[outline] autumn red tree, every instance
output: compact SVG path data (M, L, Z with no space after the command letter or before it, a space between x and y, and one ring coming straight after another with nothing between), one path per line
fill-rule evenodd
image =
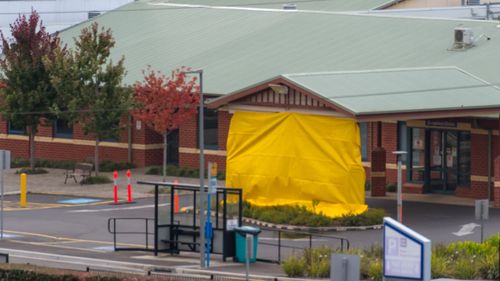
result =
M132 113L133 116L155 130L157 132L163 135L164 144L163 165L163 173L164 181L166 176L167 154L167 137L169 132L178 128L184 122L192 118L196 115L198 109L197 105L199 101L199 87L196 82L196 77L188 79L184 73L190 69L183 67L173 71L170 77L165 76L159 72L149 69L145 74L144 81L136 82L134 86L134 97L137 107Z

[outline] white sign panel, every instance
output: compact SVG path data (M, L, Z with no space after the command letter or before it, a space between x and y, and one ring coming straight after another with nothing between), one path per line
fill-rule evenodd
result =
M430 240L417 233L404 225L390 218L384 218L384 276L386 280L395 280L406 279L423 280L425 281L430 280L430 257L431 255Z
M408 237L399 232L394 229L388 227L385 231L385 260L384 271L385 275L399 277L421 279L422 271L422 245L412 240Z

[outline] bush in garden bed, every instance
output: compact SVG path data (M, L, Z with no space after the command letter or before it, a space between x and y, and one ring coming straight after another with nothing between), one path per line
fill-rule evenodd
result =
M104 184L113 182L110 178L106 176L101 175L99 176L95 176L87 177L81 181L81 184L91 185L92 184Z
M489 238L483 243L478 243L469 241L457 242L446 245L436 245L433 249L431 264L431 269L432 279L443 278L496 280L500 280L499 253L500 233ZM317 258L310 258L314 252L317 257L320 252L324 254L328 252L328 248L318 248L320 249L307 250L303 252L301 256L295 256L287 259L282 263L282 267L287 275L297 277L329 277L321 274L314 274L319 271L310 270L322 267L322 260ZM373 246L368 249L350 249L345 253L359 255L361 258L361 274L363 280L382 280L382 247L378 246Z
M301 226L316 227L339 226L362 226L382 224L385 213L384 209L369 209L365 212L359 215L347 215L340 218L333 219L321 213L316 213L303 206L293 205L274 206L262 207L252 205L248 202L244 202L243 209L243 216L245 217L276 224L284 224Z

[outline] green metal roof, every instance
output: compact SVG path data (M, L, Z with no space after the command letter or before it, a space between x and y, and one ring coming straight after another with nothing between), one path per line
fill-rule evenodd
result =
M249 7L260 8L282 9L284 4L295 4L297 9L302 10L342 11L352 11L367 10L376 8L386 4L389 0L288 0L290 1L282 0L172 0L167 3L190 4L195 4L217 6Z
M319 73L292 74L283 75L283 78L326 98L336 105L340 106L356 115L380 113L427 111L500 107L500 89L485 82L455 67L442 68L393 69L385 70Z
M193 8L166 6L160 2L138 1L61 32L62 41L69 42L80 33L80 29L94 20L112 29L117 42L112 54L115 60L125 56L125 66L128 72L124 83L131 84L143 78L142 71L149 65L158 70L168 72L181 66L204 70L204 89L205 93L227 94L284 73L293 73L443 66L456 66L492 83L499 82L500 64L500 31L496 22L482 21L426 19L387 17L327 12L281 11L216 8ZM485 34L492 40L480 39L474 47L464 51L451 51L453 40L453 29L458 26L472 27L477 35Z

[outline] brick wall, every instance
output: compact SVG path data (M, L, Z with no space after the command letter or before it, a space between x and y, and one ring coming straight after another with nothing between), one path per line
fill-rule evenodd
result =
M91 134L85 135L81 125L77 123L73 125L73 137L69 139L54 138L53 127L50 123L39 126L35 146L35 158L40 159L83 161L94 159L94 136ZM0 134L4 134L4 137L0 138L0 147L3 149L11 150L14 158L29 158L29 145L28 136L24 135L9 135L7 122L0 119ZM119 162L127 162L128 158L128 129L126 128L120 132L118 142L101 142L99 149L101 161L108 160ZM138 145L143 145L159 143L161 143L161 135L157 134L143 124L138 129L134 120L132 120L132 143ZM161 155L162 149L132 149L132 160L135 165L139 167L161 163ZM126 116L121 121L123 125L129 123Z

